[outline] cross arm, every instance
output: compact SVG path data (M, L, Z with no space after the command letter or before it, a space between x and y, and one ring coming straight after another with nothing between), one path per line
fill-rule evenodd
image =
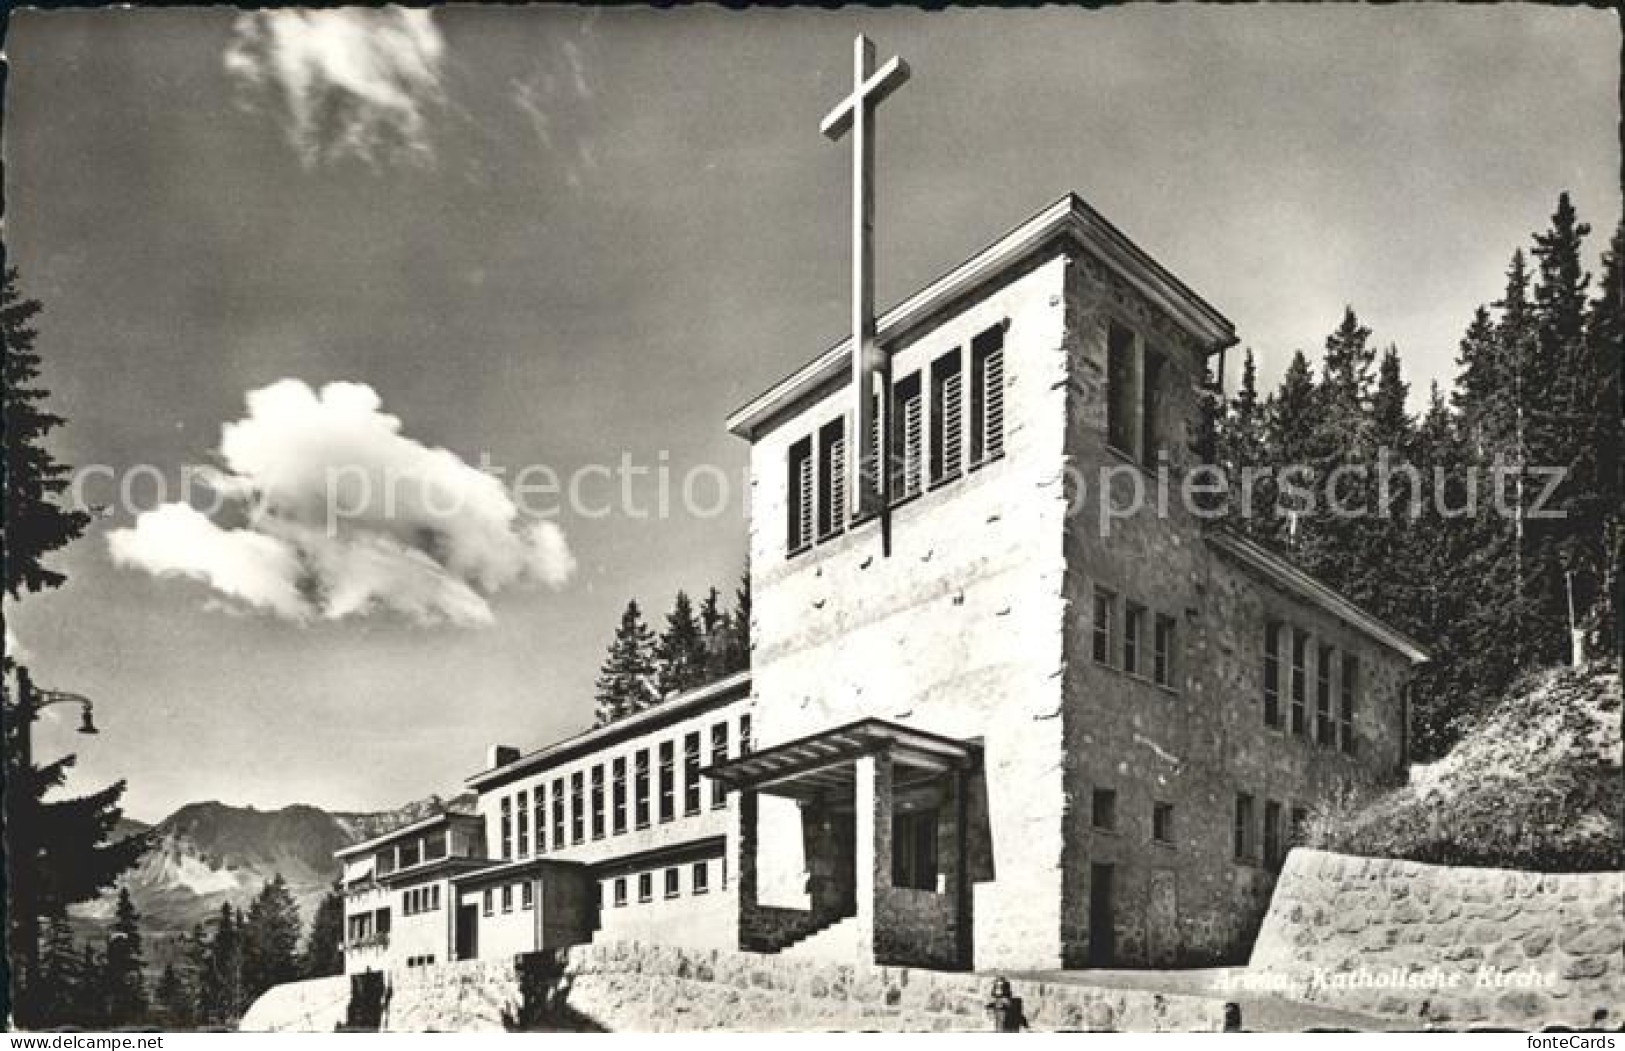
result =
M893 57L831 111L821 123L820 130L827 137L833 140L839 139L850 128L856 106L862 104L878 104L909 79L910 73L908 65L899 57Z

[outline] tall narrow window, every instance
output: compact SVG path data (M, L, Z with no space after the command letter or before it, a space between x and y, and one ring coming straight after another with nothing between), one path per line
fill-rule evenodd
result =
M1155 467L1162 444L1160 429L1161 389L1163 366L1163 358L1155 352L1148 349L1144 354L1142 366L1143 376L1141 387L1141 460L1148 466Z
M635 753L635 775L634 788L635 810L635 825L639 830L650 826L650 759L648 749L641 749Z
M893 885L899 888L936 891L938 880L938 811L933 808L898 813L894 816L892 869Z
M522 790L517 794L516 809L517 831L517 845L518 857L523 858L528 857L530 853L529 832L529 803L528 792Z
M1290 812L1289 841L1290 845L1305 845L1307 841L1308 810L1304 807L1294 805Z
M1308 646L1308 633L1300 629L1293 629L1292 636L1291 667L1291 733L1302 736L1306 734L1307 672L1306 666Z
M1137 432L1135 411L1138 401L1135 337L1131 330L1112 321L1108 326L1107 353L1107 440L1114 449L1134 457Z
M672 820L675 815L675 771L674 744L667 740L659 745L659 821L664 822Z
M546 801L545 782L540 782L534 788L532 801L533 807L533 824L536 842L536 849L538 854L545 853L547 849L546 822Z
M918 494L922 485L924 465L923 409L920 374L915 372L895 385L893 395L894 426L891 451L892 493L894 500L903 500Z
M1135 603L1128 603L1125 608L1124 623L1124 641L1123 670L1136 675L1142 674L1142 651L1144 635L1145 608Z
M1092 657L1098 663L1107 665L1111 664L1111 648L1113 628L1112 622L1115 605L1115 594L1105 589L1097 587L1094 593L1094 611L1092 631Z
M819 430L818 537L824 538L841 532L846 519L846 503L845 418L841 417L825 425Z
M679 897L680 892L680 870L675 867L669 867L664 870L664 897L669 898Z
M570 823L572 844L581 844L585 838L584 776L581 770L570 774Z
M511 913L513 910L513 884L503 884L500 890L501 908L502 913Z
M701 753L701 741L700 732L686 733L684 740L684 815L693 815L699 813L701 807L702 787L700 781Z
M1316 678L1316 740L1318 745L1332 747L1336 745L1336 730L1332 709L1332 684L1334 657L1334 648L1328 645L1320 645L1317 651Z
M972 344L972 393L970 458L973 466L1002 455L1004 443L1003 325L988 330L975 338Z
M1175 636L1175 621L1171 616L1157 615L1155 626L1153 658L1153 679L1159 685L1172 687L1174 679L1173 671Z
M1116 827L1116 790L1097 788L1092 791L1091 804L1091 823L1093 828L1104 831L1114 831Z
M637 875L638 891L638 901L643 902L648 902L652 900L653 894L653 877L651 872L642 872Z
M617 835L624 833L627 829L627 777L626 758L622 756L614 759L612 765L612 831Z
M1282 807L1278 801L1266 799L1264 806L1264 861L1267 866L1273 868L1279 864L1282 856Z
M1359 672L1358 659L1353 653L1345 653L1343 657L1340 690L1339 719L1340 733L1340 747L1343 752L1350 755L1356 755L1355 717L1355 706Z
M521 910L533 910L534 906L534 883L528 880L521 884Z
M612 899L614 907L624 907L627 903L627 881L625 877L615 877L612 889Z
M742 756L751 754L752 748L752 722L750 713L745 713L740 716L739 725L739 754Z
M513 840L512 797L505 796L501 798L500 809L500 842L502 859L507 860L512 858Z
M484 916L489 917L493 915L494 911L494 892L493 888L487 888L483 891L482 900L482 910Z
M706 860L692 863L691 870L691 893L695 895L706 894L709 888L709 864Z
M811 438L805 438L792 445L789 452L787 486L788 529L787 536L787 550L791 553L799 552L813 541L814 488Z
M710 761L713 766L719 765L727 761L728 737L728 728L726 722L719 722L710 728ZM726 800L726 791L721 781L712 778L710 787L711 805L714 809L724 807Z
M1249 860L1253 855L1253 799L1250 795L1244 793L1236 795L1233 835L1234 855L1237 860Z
M936 483L956 478L962 473L964 457L964 423L963 372L960 353L957 349L934 362L931 368L932 399L931 482Z
M1266 625L1264 667L1264 721L1266 726L1277 729L1282 727L1280 700L1281 639L1282 625L1275 621Z
M1152 837L1155 842L1166 844L1172 844L1174 840L1173 817L1173 805L1156 801L1153 806Z
M552 842L554 850L563 849L566 845L566 802L564 790L564 779L557 778L552 781L551 793L552 815Z
M606 832L605 767L601 764L597 764L591 768L591 832L594 839L603 838Z

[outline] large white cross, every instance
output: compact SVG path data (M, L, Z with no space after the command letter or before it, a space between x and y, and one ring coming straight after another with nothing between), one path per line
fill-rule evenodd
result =
M821 132L836 141L850 129L853 134L852 298L851 366L854 403L851 429L847 437L850 509L854 520L883 512L889 506L890 472L878 470L875 444L867 436L877 432L881 449L889 449L890 405L883 382L887 371L885 355L877 343L874 313L874 130L877 105L910 77L908 65L896 56L873 72L874 49L872 43L860 33L854 43L854 90L823 119Z

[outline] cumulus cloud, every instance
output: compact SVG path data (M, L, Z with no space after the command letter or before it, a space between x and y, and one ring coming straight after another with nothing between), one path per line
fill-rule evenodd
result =
M431 448L403 435L399 418L383 412L376 392L361 383L332 383L317 392L296 379L249 392L247 417L223 427L219 456L223 467L209 479L223 497L246 512L246 525L225 527L186 504L167 504L139 516L133 527L113 531L108 538L114 562L158 575L192 578L241 603L297 621L333 620L390 610L422 623L487 624L494 618L488 598L504 588L539 583L560 588L573 573L575 562L560 528L552 522L526 520L501 482L444 449Z
M373 165L401 157L430 160L429 114L442 104L444 40L427 11L388 7L376 9L346 8L319 10L284 9L240 14L223 60L227 72L247 91L248 97L279 112L289 140L307 167L323 160L349 156Z

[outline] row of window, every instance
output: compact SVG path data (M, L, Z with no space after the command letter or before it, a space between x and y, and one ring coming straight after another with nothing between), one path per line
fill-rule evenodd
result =
M380 875L446 857L448 853L447 838L451 832L444 830L437 831L405 840L379 851L375 856L375 871Z
M1117 815L1117 794L1115 789L1095 788L1091 794L1091 826L1098 831L1116 832L1118 828ZM1154 800L1152 808L1151 835L1153 841L1161 844L1174 845L1174 809L1172 804Z
M977 335L967 347L958 347L890 385L891 438L884 459L890 474L893 503L917 496L925 486L945 484L1004 453L1004 399L1003 324ZM849 418L844 413L790 446L788 457L787 492L787 551L792 555L843 532L850 518L848 483ZM881 460L877 427L867 438L877 460ZM967 371L969 375L969 406L965 405Z
M1264 670L1263 721L1271 729L1283 729L1282 682L1283 660L1287 660L1290 733L1312 739L1316 744L1352 755L1356 752L1354 721L1360 666L1356 655L1313 640L1308 631L1279 622L1270 622L1266 627ZM1314 679L1314 720L1311 728L1309 712L1310 664L1312 656Z
M407 957L406 966L409 967L431 966L436 962L436 958L434 954L426 954Z
M517 897L521 911L528 911L534 908L535 883L531 881L523 881L518 883L510 883L497 887L489 887L484 890L482 900L482 911L484 916L489 917L495 915L499 897L501 912L505 914L514 912L516 896L515 887L519 888Z
M1142 338L1130 328L1113 321L1108 326L1107 353L1107 443L1115 450L1149 467L1154 467L1163 448L1163 437L1160 425L1164 379L1164 357L1145 345Z
M593 840L650 827L653 809L661 823L674 820L678 814L677 740L670 740L635 751L630 767L626 755L590 767L499 799L500 859L509 860L539 854L586 842L589 829ZM683 735L681 807L684 816L698 815L703 808L702 759L702 732L696 729ZM713 766L729 759L729 723L720 721L709 728L709 761ZM738 755L750 754L751 746L751 717L747 712L738 718ZM719 781L710 783L709 806L716 810L726 805L726 791ZM651 757L657 765L652 772Z
M1303 842L1308 814L1307 808L1299 806L1288 807L1278 800L1264 799L1262 816L1262 851L1260 847L1259 828L1256 821L1254 796L1238 792L1235 802L1233 841L1234 855L1237 861L1262 864L1271 869L1279 868L1290 846Z
M352 915L348 917L347 931L349 942L355 942L375 934L387 935L391 928L391 912L386 908Z
M404 893L403 910L404 915L410 915L439 910L441 906L441 888L438 884L409 889Z
M1174 617L1152 611L1140 603L1120 599L1116 593L1104 587L1095 587L1091 647L1094 661L1152 681L1171 690L1176 688L1176 621Z
M623 907L629 904L630 883L635 879L638 903L647 903L654 900L655 886L655 872L645 871L632 876L615 877L611 886L611 902L613 907ZM704 895L710 891L710 872L711 862L702 860L691 864L689 868L689 895ZM661 874L662 895L667 899L675 899L682 895L681 867L672 866L664 869ZM721 886L726 887L726 864L722 862Z

